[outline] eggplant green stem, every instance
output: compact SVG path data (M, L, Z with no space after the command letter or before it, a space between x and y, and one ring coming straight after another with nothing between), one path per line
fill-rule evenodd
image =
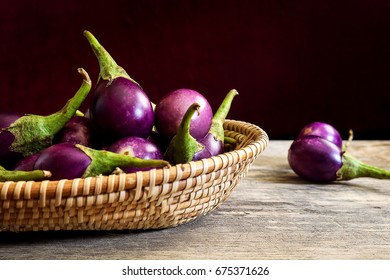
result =
M190 126L192 118L195 112L197 112L199 116L199 113L200 105L197 103L193 103L188 109L183 117L182 121L178 130L178 135L190 135Z
M224 133L223 124L226 118L231 107L232 102L235 96L239 95L238 94L237 90L233 89L228 92L228 93L215 113L213 117L211 127L209 131L214 137L218 140L224 141Z
M100 72L98 82L102 79L111 82L116 78L123 77L130 80L136 84L139 85L135 80L130 77L124 69L116 63L116 62L106 49L103 47L92 33L86 30L83 33L86 38L90 44L90 45L98 60L99 64Z
M170 167L169 162L162 160L143 159L126 155L116 153L108 151L102 150L97 150L78 144L74 145L82 151L89 157L91 158L91 162L82 177L84 178L96 176L101 175L107 175L112 173L116 168L131 167L150 167L154 168L165 167Z
M344 153L342 158L343 164L341 168L336 172L337 180L350 180L356 178L363 177L367 177L381 179L390 179L390 171L366 164L362 162L351 156Z
M64 107L59 111L46 117L48 126L52 125L52 130L57 130L59 126L63 127L73 116L75 116L79 108L91 89L91 80L87 72L82 68L78 69L79 74L83 77L83 81L81 86L74 96L68 100Z
M177 134L173 137L166 151L165 155L171 164L187 163L193 159L195 153L203 149L204 148L201 144L197 142L195 138L191 136L190 131L190 126L192 118L195 112L199 112L200 105L197 103L193 103L187 110L183 117L181 122L178 128Z
M26 171L15 171L7 170L0 166L0 182L11 181L17 182L18 181L39 181L50 178L51 176L51 172L49 171L40 170Z
M67 102L63 108L55 113L47 116L33 115L25 115L17 120L6 129L15 136L15 139L11 145L10 150L20 153L24 156L27 156L35 153L51 145L54 135L61 130L66 123L73 117L80 106L87 96L91 88L91 81L89 75L83 68L79 68L78 71L83 78L82 84L74 96L70 99Z

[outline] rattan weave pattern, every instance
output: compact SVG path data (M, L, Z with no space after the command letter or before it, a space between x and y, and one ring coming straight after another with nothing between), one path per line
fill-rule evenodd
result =
M168 168L125 174L115 174L107 176L99 176L82 179L34 182L8 182L0 183L0 231L35 231L58 230L110 230L133 229L152 229L172 227L188 222L211 211L227 199L248 171L249 166L268 145L268 136L262 129L255 125L240 121L226 120L224 124L225 135L237 139L237 146L233 149L215 157L173 166Z

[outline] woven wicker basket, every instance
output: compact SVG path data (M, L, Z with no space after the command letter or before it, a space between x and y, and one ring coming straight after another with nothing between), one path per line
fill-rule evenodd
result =
M223 154L210 158L177 165L167 168L133 173L94 177L82 179L36 182L30 181L8 182L0 183L0 231L36 231L59 230L109 230L132 229L151 229L173 227L190 221L213 210L228 198L239 182L246 174L250 165L266 147L268 143L268 136L262 129L257 126L240 121L226 120L224 126L226 135L237 140L237 145L234 149L228 150Z

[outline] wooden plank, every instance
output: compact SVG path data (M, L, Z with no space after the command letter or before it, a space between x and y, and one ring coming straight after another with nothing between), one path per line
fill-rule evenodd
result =
M169 229L149 231L79 232L0 233L0 259L386 259L390 258L390 181L363 178L340 183L324 184L309 183L297 177L290 169L287 162L287 150L292 141L271 141L269 147L252 165L249 172L228 200L212 213L190 223ZM367 162L390 170L390 141L354 141L350 148L350 153Z

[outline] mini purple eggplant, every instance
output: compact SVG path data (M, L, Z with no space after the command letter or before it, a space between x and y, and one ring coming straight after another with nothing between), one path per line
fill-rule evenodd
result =
M308 136L316 136L324 139L333 143L341 149L343 143L342 138L339 132L331 125L326 123L320 122L312 122L304 127L300 132L297 138L302 138Z
M288 153L288 161L293 171L301 177L311 181L320 182L330 182L337 179L337 171L343 166L341 149L335 144L320 137L310 136L302 137L294 141L291 146Z
M320 183L328 183L334 181L349 180L361 177L368 177L380 179L390 179L390 171L365 164L342 150L342 148L333 142L327 140L326 134L319 136L305 136L298 138L293 142L288 151L288 163L294 172L301 177L309 181Z
M204 138L198 141L198 142L206 147L212 156L215 156L224 152L224 144L225 138L223 124L226 118L231 106L232 102L234 98L238 93L235 89L231 89L228 93L217 110L212 119L211 127L209 131Z
M139 158L143 159L147 159L162 160L163 158L163 154L159 148L151 141L143 138L130 136L131 137L126 137L119 140L110 145L107 150L116 153ZM121 169L127 173L139 171L144 171L152 168L145 168L129 167L125 167Z
M210 157L211 155L207 148L199 143L191 134L190 131L191 122L193 116L196 111L199 115L199 111L200 106L198 103L194 103L189 107L184 115L180 124L178 128L177 134L172 138L166 151L164 156L169 162L173 164L186 163L190 161Z
M0 166L0 182L11 181L17 182L18 181L39 181L47 179L51 177L51 172L43 170L23 171L6 170L4 167Z
M190 132L193 137L198 140L202 139L207 134L210 129L213 115L211 106L205 97L198 92L190 89L178 89L163 96L161 100L156 104L155 111L155 125L157 132L169 142L177 133L182 120L187 110L192 104L197 103L199 104L199 115L194 115L191 124Z
M144 91L138 83L130 77L122 67L117 64L111 56L98 41L89 31L84 31L84 35L89 42L99 62L100 73L96 88L93 93L89 110L90 117L102 135L110 140L116 140L123 137L132 136L147 138L151 132L154 124L154 113L152 104Z
M81 150L76 147L72 144L68 143L59 143L51 146L42 151L40 155L36 161L34 165L34 169L41 169L50 170L52 174L52 180L69 179L77 178L81 178L92 161L90 157Z
M83 69L79 67L78 72L83 76L83 81L81 86L77 92L66 104L61 110L53 114L47 116L31 115L24 115L13 122L7 127L0 130L0 152L1 164L7 163L4 167L10 167L23 157L36 153L51 145L54 135L60 131L63 127L75 113L90 91L91 86L91 82L87 72Z
M37 169L49 170L52 174L51 180L67 179L82 178L103 175L110 175L116 168L135 167L150 167L157 168L169 166L169 162L162 160L153 160L141 159L111 152L104 150L96 150L79 144L73 145L69 143L60 143L51 146L42 151L40 156L36 162L34 168Z

